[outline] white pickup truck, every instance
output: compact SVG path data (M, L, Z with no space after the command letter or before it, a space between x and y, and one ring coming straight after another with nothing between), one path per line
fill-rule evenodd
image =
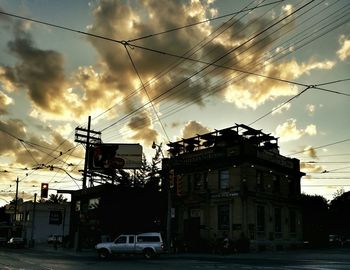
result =
M146 259L152 258L164 252L164 247L162 237L160 233L156 232L148 232L150 233L132 234L123 234L119 236L112 242L99 243L95 247L97 250L100 259L105 259L111 255L116 254L143 254Z

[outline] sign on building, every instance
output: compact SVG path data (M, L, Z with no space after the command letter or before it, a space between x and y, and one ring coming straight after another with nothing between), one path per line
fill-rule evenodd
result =
M50 211L49 220L49 224L59 225L62 224L62 212L60 211Z
M104 172L117 169L136 169L141 167L142 163L142 146L139 144L102 144L91 147L89 158L89 170L95 171Z

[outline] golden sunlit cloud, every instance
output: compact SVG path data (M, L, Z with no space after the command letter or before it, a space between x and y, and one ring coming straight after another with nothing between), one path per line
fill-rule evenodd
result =
M6 107L10 104L13 103L13 99L8 96L3 92L0 89L0 115L8 114L7 113Z
M204 126L199 122L192 120L187 123L181 131L181 138L179 139L185 138L189 138L195 136L199 134L199 135L207 133L211 131L209 128Z
M324 171L324 168L321 166L313 163L309 163L301 162L300 165L301 171L308 173L319 173Z
M250 107L254 109L268 100L281 96L289 96L294 95L298 92L298 88L292 85L265 78L260 78L253 80L248 79L240 80L233 84L226 89L225 96L227 101L233 103L240 108L246 108ZM294 80L305 74L306 74L315 69L330 69L334 67L335 62L326 60L327 61L319 62L299 63L295 60L284 62L277 65L265 65L264 69L259 72L262 75L289 80Z
M308 156L315 159L318 159L317 153L315 149L311 146L308 146L304 148L304 153Z
M61 157L62 154L66 154L71 155L70 151L66 153L65 152L70 149L74 149L75 145L70 141L66 140L62 135L46 127L43 132L49 131L49 136L45 137L27 131L25 125L22 121L15 119L10 119L6 121L0 121L0 129L7 132L0 132L0 157L8 157L8 162L14 166L19 167L26 167L31 168L39 164L43 164L50 160L54 160L55 162L62 165L63 159L67 160L67 156L65 155ZM83 156L83 151L79 149L75 151L74 157L80 161ZM18 139L10 135L11 134L18 137ZM56 145L60 145L59 149Z
M306 135L313 136L317 134L317 130L315 125L311 124L309 125L304 129L298 129L296 123L296 119L288 119L284 124L278 125L275 132L277 137L280 137L280 141L286 142L287 141L297 140L301 138L302 136Z
M313 115L315 113L316 107L315 105L311 104L307 104L306 107L306 109L309 115Z
M342 35L339 39L339 43L341 47L337 52L338 57L343 61L345 61L350 54L350 39L348 38L344 35Z
M16 88L14 81L15 83L15 75L13 71L10 67L0 66L0 83L5 91L10 92L14 91Z
M143 141L145 145L151 146L153 142L154 142L158 141L160 136L156 130L154 129L150 116L146 113L148 112L143 112L136 116L131 118L130 122L128 123L127 127L133 134L128 138L130 138L137 141Z
M273 113L272 111L272 115L277 114L277 113L280 114L289 110L291 106L291 104L289 103L284 104L282 107L281 105L281 104L277 106L272 109ZM280 105L281 107L279 107Z

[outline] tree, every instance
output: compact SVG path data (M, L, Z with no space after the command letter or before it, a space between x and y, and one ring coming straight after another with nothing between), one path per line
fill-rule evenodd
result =
M336 234L338 234L344 237L349 238L350 236L350 221L348 217L348 216L350 212L350 191L341 194L341 193L332 200L329 205L329 211L331 224L330 225L331 233Z
M64 198L62 194L50 194L49 198L46 202L50 203L61 204L65 202L67 202L67 198Z
M303 235L304 241L309 241L310 245L316 247L328 246L329 228L329 224L328 205L327 201L324 197L317 195L310 195L302 194L300 200L301 205L302 209L303 229Z

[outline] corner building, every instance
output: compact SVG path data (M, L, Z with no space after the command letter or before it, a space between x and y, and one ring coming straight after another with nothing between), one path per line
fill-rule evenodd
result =
M285 157L279 154L278 139L259 130L241 124L235 126L175 142L168 143L170 158L163 161L163 169L169 176L171 200L171 230L174 243L181 248L196 250L210 249L217 242L227 236L236 244L241 238L249 239L249 250L276 250L297 247L302 241L302 228L301 211L298 201L300 193L300 179L304 175L300 170L300 163L298 159Z

